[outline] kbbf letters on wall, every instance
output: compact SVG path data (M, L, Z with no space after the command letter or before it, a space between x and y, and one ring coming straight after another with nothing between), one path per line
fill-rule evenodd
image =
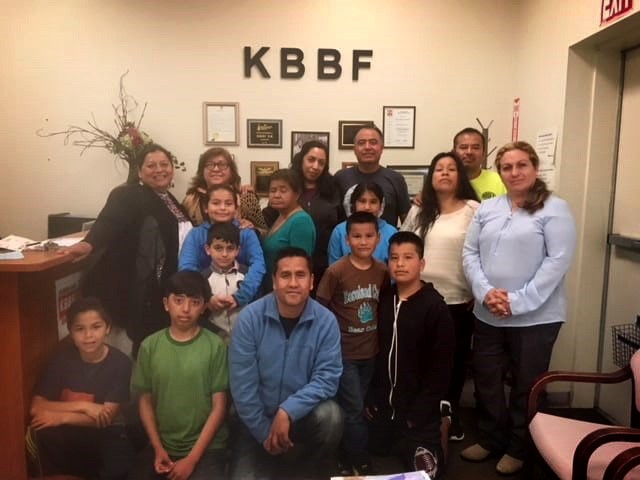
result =
M341 54L339 50L326 48L317 49L317 74L319 80L337 80L342 76ZM305 75L304 52L298 48L280 48L280 77L284 79L300 79ZM271 49L267 46L262 46L254 54L251 46L244 46L244 78L251 78L253 69L257 70L263 78L271 78L270 74L262 60L264 55ZM373 55L373 50L352 50L352 81L359 81L360 69L370 69L371 65L370 59Z

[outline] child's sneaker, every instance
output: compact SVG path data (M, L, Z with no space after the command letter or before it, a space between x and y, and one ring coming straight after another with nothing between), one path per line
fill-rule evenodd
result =
M427 449L423 447L418 447L415 452L414 457L414 467L416 471L423 470L428 474L431 479L436 478L437 474L438 467L438 462L436 456L431 452Z

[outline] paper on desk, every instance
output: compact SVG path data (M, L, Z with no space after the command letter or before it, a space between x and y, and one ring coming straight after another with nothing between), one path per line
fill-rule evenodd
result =
M343 476L331 477L331 480L347 480L351 479L364 480L430 480L430 476L423 470L418 471L384 475L354 476Z
M49 241L54 243L60 247L69 247L74 245L82 241L84 237L60 237L53 239L49 240Z
M0 248L16 251L22 250L26 245L36 243L35 241L27 238L14 235L8 235L0 240Z
M8 252L0 252L0 260L20 260L24 259L24 255L19 251L10 251Z

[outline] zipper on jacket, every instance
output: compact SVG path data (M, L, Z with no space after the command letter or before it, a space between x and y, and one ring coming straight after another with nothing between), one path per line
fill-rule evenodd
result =
M284 347L284 360L282 366L279 385L278 398L278 404L280 404L282 400L282 390L284 374L287 363L289 338L286 337L286 333L283 326L281 321L279 320L281 331L285 338ZM294 334L292 330L291 335Z

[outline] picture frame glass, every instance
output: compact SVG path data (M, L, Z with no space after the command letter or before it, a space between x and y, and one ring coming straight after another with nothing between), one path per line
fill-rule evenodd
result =
M264 197L268 196L269 190L269 180L272 174L280 168L278 162L270 161L253 161L250 163L251 177L251 184L253 187L256 194L260 197Z
M327 149L329 149L330 136L330 132L304 131L291 131L291 158L293 158L297 153L301 151L302 147L306 142L314 140L323 143L327 146Z
M239 141L238 132L239 132L238 119L239 104L230 102L203 102L203 132L205 145L239 145Z
M282 120L266 119L247 119L247 148L282 148Z

